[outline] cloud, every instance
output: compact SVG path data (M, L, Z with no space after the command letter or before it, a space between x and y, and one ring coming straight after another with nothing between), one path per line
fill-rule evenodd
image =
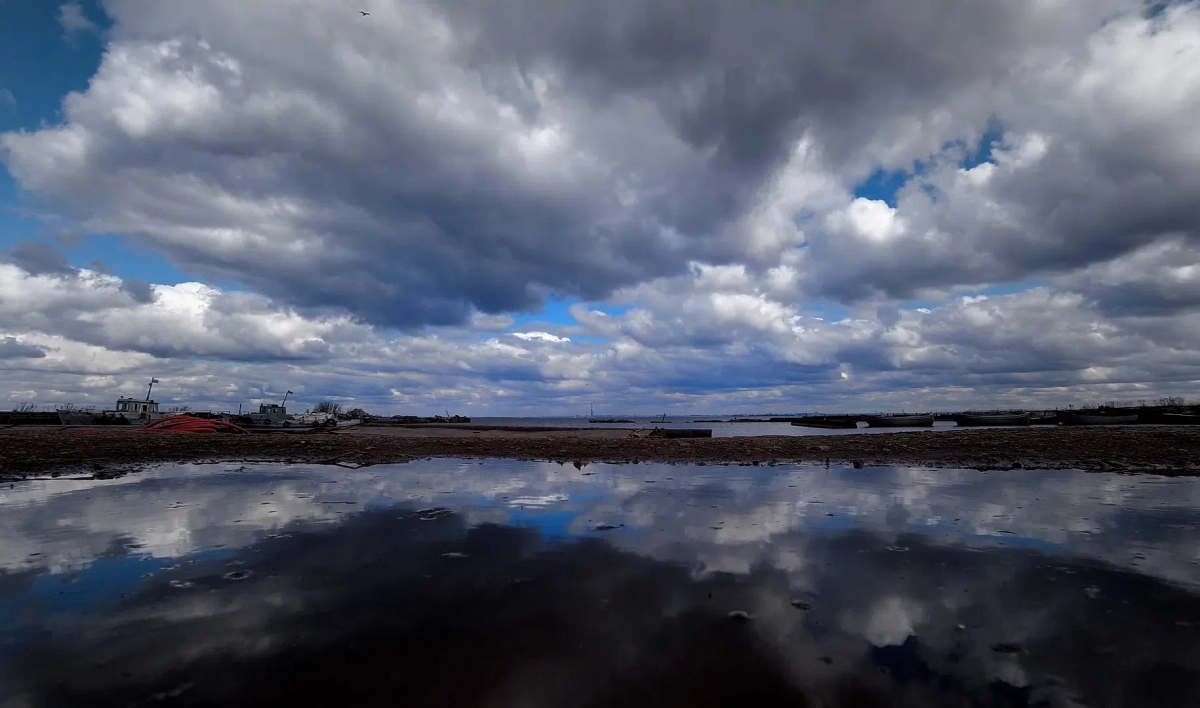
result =
M585 409L589 397L631 410L915 406L976 402L1073 402L1080 396L1193 395L1200 375L1188 357L1198 316L1200 151L1190 117L1200 112L1200 6L1172 1L1151 14L1139 0L977 2L869 0L850 9L830 0L742 8L719 2L538 0L410 0L371 7L368 19L333 3L201 0L170 8L147 0L111 0L104 58L86 89L64 97L61 123L0 134L0 159L47 219L80 235L114 233L164 256L196 282L167 286L120 278L99 262L78 271L46 243L22 242L0 257L0 329L48 348L38 373L15 374L1 385L46 396L94 395L65 377L82 373L171 372L197 398L263 397L282 376L388 408ZM566 324L516 324L549 298L581 301ZM861 186L882 177L902 185L894 196Z
M64 337L71 340L116 351L136 351L156 357L190 357L238 360L323 358L328 355L331 339L349 343L364 336L364 330L343 318L307 319L284 309L275 308L261 296L222 292L197 283L185 283L175 286L152 286L140 280L124 280L92 271L67 271L50 269L24 270L0 263L0 328Z
M996 110L1005 134L991 146L991 160L964 168L954 150L938 155L901 192L894 208L877 201L856 200L834 214L824 236L812 241L804 269L819 293L847 300L877 294L901 298L912 297L920 288L1003 282L1045 273L1064 272L1114 259L1160 240L1200 240L1200 211L1191 196L1200 185L1200 145L1186 118L1200 109L1200 12L1194 4L1175 4L1153 19L1125 13L1102 25L1077 52L1064 48L1018 63L1025 84L1013 86ZM1174 78L1143 82L1138 77L1168 75Z
M26 344L16 337L8 336L0 337L0 360L11 359L42 358L46 357L46 348L39 346Z
M52 245L36 241L25 240L17 242L12 250L0 250L0 263L10 263L22 269L32 275L70 275L75 273L64 254Z
M63 29L66 37L69 39L79 34L99 33L99 26L89 18L79 2L65 2L59 8L59 22Z
M1063 280L1064 284L1085 294L1106 312L1125 315L1164 316L1200 308L1200 243L1178 238L1154 243L1131 253L1125 257L1098 264L1073 274Z
M605 314L580 304L571 308L573 322L542 331L508 331L515 324L478 316L478 328L435 328L421 334L390 333L336 314L308 315L251 293L228 292L195 283L148 285L90 271L35 275L11 265L0 265L0 334L43 349L45 356L23 364L19 373L0 370L0 389L23 392L21 401L108 403L113 394L135 392L149 375L162 379L162 400L221 409L272 398L272 391L297 390L301 402L334 395L376 411L442 411L447 407L476 414L572 412L596 403L610 410L651 412L847 410L1003 405L1039 405L1200 395L1200 371L1189 353L1200 347L1200 309L1150 314L1109 310L1082 286L1093 281L1065 280L1008 295L955 297L932 307L895 309L885 321L872 312L825 318L780 298L773 276L756 276L743 267L697 267L695 272L639 286L616 296L637 301L620 313ZM78 377L108 377L98 386Z
M21 184L97 229L135 235L195 272L240 282L297 307L340 306L373 323L398 326L463 323L476 310L491 314L535 308L550 293L595 299L640 281L685 272L689 261L769 260L803 242L824 260L805 262L810 288L849 299L867 292L906 293L923 284L974 283L1023 268L1087 261L1095 234L1072 220L1028 251L963 208L978 197L966 191L943 207L905 203L886 229L880 207L849 199L849 188L879 167L901 169L942 154L943 144L975 140L997 115L1017 132L1049 131L1043 163L1067 170L1046 178L1073 184L1115 148L1130 154L1111 168L1132 176L1158 164L1158 148L1185 136L1189 92L1158 83L1136 94L1123 79L1185 60L1197 11L1180 5L1149 21L1133 13L1140 4L1115 0L1093 3L987 2L964 9L941 0L869 3L851 12L831 2L813 2L782 12L772 4L736 12L721 3L621 2L597 14L590 2L549 2L520 10L509 3L404 3L376 9L368 23L339 6L276 5L209 0L168 12L145 2L126 0L107 6L116 24L103 63L88 90L66 100L64 125L4 137L8 165ZM1164 195L1147 208L1176 215L1159 223L1124 218L1108 228L1107 254L1164 228L1191 228L1190 211ZM1121 135L1163 134L1133 146L1099 130L1073 131L1100 107L1125 117ZM787 235L788 223L813 206L828 212L827 224ZM1030 179L1019 164L988 188L1004 198ZM797 159L806 163L808 197L795 198ZM1132 185L1115 180L1087 199L1106 205L1109 193ZM1162 104L1154 112L1117 110L1143 98ZM974 260L946 268L946 260L969 248L979 250ZM1069 140L1080 141L1087 164L1061 163L1074 153ZM1192 175L1184 165L1172 183L1185 195ZM969 236L946 250L942 242L965 229ZM842 267L865 276L831 280ZM1073 91L1079 106L1058 100ZM1031 223L1052 205L1029 213Z
M8 88L0 88L0 110L10 110L16 107L16 99L13 93Z
M537 331L529 332L514 332L511 336L527 341L536 341L558 343L570 342L569 338L555 335L550 333Z
M155 294L153 287L145 281L138 279L126 279L121 282L120 289L128 295L137 303L146 304L154 302Z

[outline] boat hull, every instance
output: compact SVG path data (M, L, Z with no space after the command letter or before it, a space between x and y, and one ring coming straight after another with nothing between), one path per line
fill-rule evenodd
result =
M649 433L649 437L676 438L709 438L713 437L713 431L710 429L686 428L656 428Z
M1073 426L1118 425L1136 424L1139 416L1135 414L1127 415L1108 415L1086 414L1058 411L1057 416L1060 423Z
M803 418L791 420L791 425L799 427L805 427L825 429L853 429L857 428L857 421L852 419L821 419L807 420Z
M1165 413L1158 416L1154 422L1166 425L1200 425L1200 415L1178 414Z
M961 414L953 417L958 427L1014 426L1026 426L1031 424L1031 416L1028 412L1019 414Z
M887 416L871 417L866 420L869 427L932 427L934 423L934 417L931 415L905 415L901 416Z

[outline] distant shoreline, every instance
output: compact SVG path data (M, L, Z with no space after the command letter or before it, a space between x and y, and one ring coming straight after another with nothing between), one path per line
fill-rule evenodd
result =
M71 429L20 427L0 430L0 480L13 481L36 475L57 474L120 476L149 464L179 462L277 462L355 466L411 462L430 457L531 459L564 462L751 464L807 463L812 464L896 465L989 470L1004 469L1060 469L1200 476L1200 428L1189 426L1046 427L888 433L872 435L839 435L735 437L683 440L631 438L629 429L556 430L552 431L477 430L424 426L417 428L353 429L335 433L295 435L279 434L233 435L159 434L112 428Z

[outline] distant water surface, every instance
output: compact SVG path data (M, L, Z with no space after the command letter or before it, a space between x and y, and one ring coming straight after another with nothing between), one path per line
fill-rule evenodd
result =
M689 417L668 417L664 421L658 417L621 418L635 423L590 423L588 418L559 417L525 418L478 417L472 419L472 424L539 427L623 428L636 427L676 427L713 429L713 437L726 437L779 435L796 436L899 432L912 431L940 431L957 429L953 422L935 422L934 428L869 428L863 423L856 429L825 429L794 426L789 423L727 422L731 418L721 417L722 422L696 422L698 418L709 420L717 418Z
M1193 706L1200 691L1200 479L1031 471L996 472L796 466L585 465L440 459L354 470L328 466L167 465L115 480L39 480L0 486L0 706L240 706L287 705L524 706Z

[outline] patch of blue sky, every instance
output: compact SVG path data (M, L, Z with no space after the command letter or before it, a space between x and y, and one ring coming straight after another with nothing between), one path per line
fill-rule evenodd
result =
M1153 0L1146 3L1142 14L1147 18L1153 18L1158 17L1165 13L1172 5L1176 3L1171 0ZM1182 0L1185 2L1188 0Z
M99 66L103 51L103 40L97 33L79 32L67 38L59 21L59 2L42 1L6 2L3 11L4 20L0 25L0 88L12 94L13 102L5 107L0 107L0 131L28 130L63 122L62 99L70 92L84 90ZM96 0L86 0L80 3L85 14L104 32L110 24Z
M973 152L968 153L958 166L964 169L968 169L993 160L995 148L1002 142L1004 135L1003 126L998 120L994 119L989 122Z
M571 526L578 516L578 512L574 510L534 510L527 508L518 508L510 510L509 523L513 525L535 528L546 538L563 538L572 537L579 535L571 531Z
M129 244L127 240L117 235L88 235L78 247L60 246L72 266L110 272L122 278L137 278L153 284L173 285L194 280L155 251ZM225 290L239 289L223 282L218 286Z
M18 241L34 239L43 229L43 224L21 202L18 188L15 181L6 169L0 169L0 248L9 249Z
M887 170L879 169L854 188L854 197L884 202L894 208L897 204L897 195L907 182L915 176L919 177L927 172L931 165L930 161L915 161L909 170ZM987 124L978 142L971 146L963 142L950 142L943 145L943 150L961 149L964 155L957 165L965 170L993 160L994 151L1003 139L1003 126L998 120L992 119Z
M621 316L636 308L637 304L631 304L618 306L601 303L586 303L589 310L597 311L613 317Z
M551 298L546 301L541 310L535 313L517 313L513 315L515 321L514 326L520 328L535 324L570 325L576 323L569 311L569 307L582 301L575 298Z
M28 598L39 598L47 612L84 608L115 599L123 593L132 591L145 581L155 581L152 575L166 567L178 563L182 558L158 558L138 553L112 558L101 558L94 561L76 575L71 582L65 582L72 574L48 574L37 577L28 592ZM235 552L231 549L213 549L188 555L187 559L199 562L212 562L234 557Z
M59 20L60 2L18 2L5 4L4 22L0 23L0 91L13 99L0 105L0 132L32 130L63 123L62 103L68 93L85 90L99 66L104 48L102 34L110 24L97 0L85 0L79 4L85 16L97 26L98 32L75 32L68 38ZM141 279L151 283L176 284L190 279L155 252L130 246L118 236L88 236L78 248L56 243L73 267L94 268L101 263L120 277ZM0 170L0 248L8 249L21 240L48 240L48 229L57 228L44 223L36 215L37 205L26 201L6 167Z
M807 303L801 309L800 313L802 317L817 318L830 322L834 322L846 319L852 315L852 311L848 308L842 305L830 302L819 301L812 303Z
M891 171L877 170L854 189L854 197L878 201L882 201L894 208L896 204L896 195L911 177L911 173L904 171Z
M1043 287L1045 283L1038 280L1023 280L1015 282L996 284L980 288L967 288L957 289L944 301L937 301L925 299L917 299L909 300L902 304L899 309L912 311L922 309L935 309L950 301L963 297L998 297L1018 294L1039 287Z
M598 311L610 316L621 316L635 308L636 304L620 305L612 305L600 302L587 302L577 298L549 298L538 312L518 313L513 314L515 329L525 329L538 325L568 326L578 324L570 312L571 307L578 304L584 304L589 310Z
M987 122L982 133L977 141L973 144L962 141L953 141L946 143L942 146L943 151L960 150L963 155L956 165L961 169L970 169L981 164L993 161L995 149L1002 144L1004 137L1004 131L1002 123L997 118L992 118ZM932 164L928 161L918 161L914 166L913 173L919 175L924 174Z
M77 579L70 581L62 575L42 575L35 580L29 594L45 603L44 609L50 612L81 608L132 590L145 579L146 575L156 572L173 563L172 559L164 559L135 555L96 560L78 574Z
M900 308L902 310L914 311L921 310L932 310L938 307L940 303L928 300L915 299L915 300L906 301Z

